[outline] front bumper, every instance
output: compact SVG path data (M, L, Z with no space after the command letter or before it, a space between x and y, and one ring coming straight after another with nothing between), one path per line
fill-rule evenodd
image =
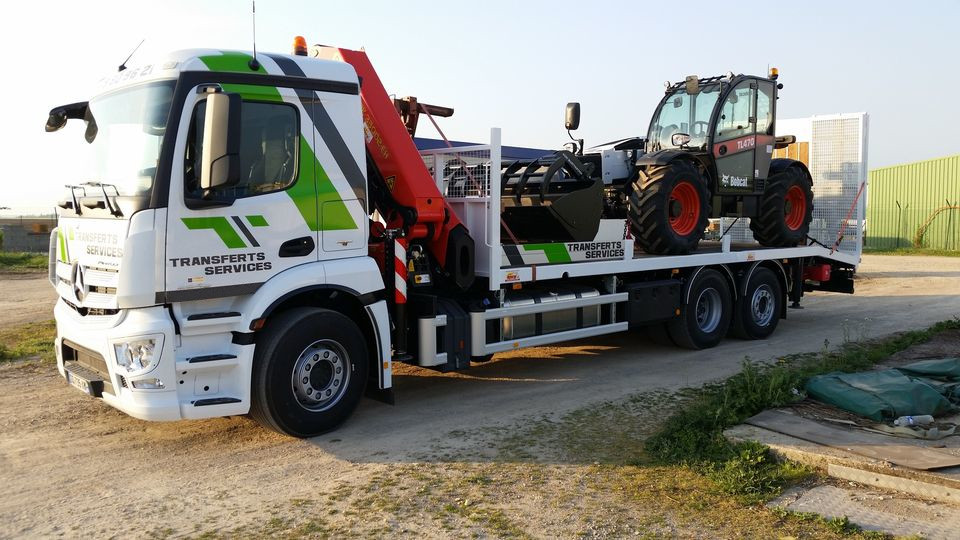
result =
M104 379L101 397L106 403L136 418L154 421L183 419L178 394L175 354L176 334L168 312L161 306L121 311L115 315L101 316L82 316L60 299L54 309L57 326L56 347L58 370L66 378L65 359L73 366L79 364L80 370L93 370ZM163 342L155 368L145 373L129 376L114 360L113 342L145 335L163 335ZM163 389L133 389L133 381L158 378L165 384Z

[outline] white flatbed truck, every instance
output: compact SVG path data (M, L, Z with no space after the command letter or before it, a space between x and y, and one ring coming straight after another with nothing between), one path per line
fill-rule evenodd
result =
M108 79L97 98L53 109L46 130L59 131L70 119L82 120L90 154L82 183L71 185L59 205L58 228L51 234L50 279L60 296L55 307L57 367L70 384L134 417L146 420L174 420L250 414L267 427L302 438L334 429L350 415L363 395L393 403L393 362L400 361L443 371L466 369L498 352L651 327L684 348L714 347L729 333L748 339L766 338L808 290L853 292L853 275L859 259L865 173L864 136L858 138L860 169L813 170L815 198L809 240L795 247L762 247L746 238L734 238L728 217L720 220L717 238L684 255L648 255L636 247L627 219L603 219L591 241L519 242L502 222L500 131L491 129L489 144L418 152L362 52L322 47L297 55L257 54L215 50L182 50L155 64L127 69ZM407 200L399 212L385 209L386 200ZM624 153L603 150L604 160ZM67 128L64 137L81 136Z

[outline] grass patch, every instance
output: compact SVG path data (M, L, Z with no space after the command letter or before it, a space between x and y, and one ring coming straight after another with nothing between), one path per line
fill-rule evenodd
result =
M863 343L848 343L836 351L825 350L820 353L787 357L772 365L758 365L746 359L741 372L721 383L706 387L699 396L690 401L662 425L661 429L646 441L645 448L648 457L657 463L690 467L712 478L723 491L740 497L747 502L759 502L777 496L783 488L802 479L806 472L794 464L777 462L771 459L764 446L731 443L723 435L723 431L766 409L785 405L803 398L803 386L810 376L837 371L852 372L869 368L892 354L929 339L939 332L960 328L960 320L939 322L926 330L911 331L887 338Z
M48 255L44 253L18 252L0 252L0 270L19 271L29 271L46 270L48 266Z
M0 330L0 362L17 360L38 358L44 361L55 361L55 354L53 343L56 333L55 321L51 320L37 323L30 323L16 327Z
M864 247L862 251L866 254L883 255L898 255L902 256L909 255L937 256L956 257L960 257L960 250L951 250L928 248L907 247L895 248L872 248Z

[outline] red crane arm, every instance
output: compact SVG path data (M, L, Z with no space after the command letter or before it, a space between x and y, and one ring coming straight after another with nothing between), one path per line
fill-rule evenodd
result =
M397 204L414 211L415 217L412 223L405 222L397 215L385 216L390 227L402 228L409 239L422 239L426 247L447 274L454 278L455 283L462 288L468 288L474 277L474 245L468 231L447 203L426 166L394 105L365 52L333 47L317 46L310 53L321 58L346 62L354 67L361 81L360 93L367 152L384 180L391 197Z

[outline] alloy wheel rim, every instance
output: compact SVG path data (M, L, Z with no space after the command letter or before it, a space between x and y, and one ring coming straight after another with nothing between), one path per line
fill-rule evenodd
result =
M291 386L298 403L305 409L314 412L325 410L333 406L342 398L349 383L351 373L349 359L343 347L335 341L326 339L316 341L305 348L297 358L292 372Z

